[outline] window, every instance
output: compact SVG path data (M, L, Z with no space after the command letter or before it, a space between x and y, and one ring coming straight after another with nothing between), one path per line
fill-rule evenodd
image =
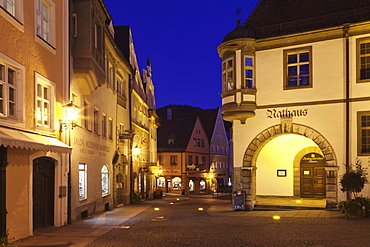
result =
M102 196L108 195L109 193L109 173L108 166L106 165L104 165L101 170L102 187Z
M98 109L94 109L94 133L98 134L99 124L99 111Z
M100 51L102 51L102 45L103 41L102 36L103 36L102 31L102 26L98 24L95 24L94 33L94 44L96 49Z
M37 31L37 35L46 41L49 41L49 7L46 2L45 2L41 0L37 0L36 11L36 19Z
M0 64L0 112L3 116L7 116L11 118L16 118L16 110L17 104L16 106L17 88L17 73L15 69L5 64Z
M111 118L109 118L108 123L108 138L111 140L113 140L113 119Z
M23 95L24 91L24 67L13 60L0 53L0 116L23 121L23 112L22 103L24 99Z
M36 0L36 21L35 19L36 27L36 35L42 40L48 43L49 45L54 46L56 37L55 30L56 30L55 25L55 15L56 17L55 10L55 5L53 1L49 0ZM45 47L49 48L51 47L47 46Z
M80 163L79 166L79 199L82 200L87 198L87 192L86 194L87 184L87 165L82 163Z
M157 182L157 186L160 187L166 187L166 179L163 177L158 177Z
M357 46L358 52L357 50L358 56L358 74L357 76L359 81L364 80L369 80L370 78L370 40L360 40L357 42Z
M101 132L103 137L107 137L107 117L104 113L102 116L102 132Z
M233 59L231 58L232 59L225 60L222 65L222 69L223 85L223 92L236 89L235 88L235 85L233 73Z
M285 77L285 83L284 88L286 89L304 87L312 87L311 78L311 70L312 66L311 51L311 47L307 48L296 50L290 50L284 51L284 55Z
M85 100L84 102L83 117L83 124L85 129L89 129L89 105Z
M370 155L370 113L369 111L367 112L359 112L358 115L358 155Z
M197 139L195 138L193 138L193 146L197 146Z
M188 163L189 165L193 164L193 157L192 156L188 156Z
M172 184L173 190L181 190L181 178L177 177L176 177L172 179Z
M51 90L49 86L38 83L37 84L36 94L37 96L36 110L37 122L37 126L51 127L50 126L50 113L51 101L50 96L51 98Z
M15 0L0 0L0 6L4 8L7 12L13 16L15 16Z
M200 139L197 139L197 146L200 147L201 146L201 142Z
M206 164L206 160L205 157L202 156L201 158L202 160L202 164L205 165Z
M245 57L245 81L243 87L244 88L254 88L253 79L253 58L249 57Z
M201 139L201 147L202 147L206 146L204 144L204 139Z
M170 164L173 165L177 165L177 156L170 156Z
M161 155L158 156L158 161L160 165L163 165L163 156Z
M108 59L107 65L107 69L106 74L107 72L107 78L108 84L112 86L113 88L114 84L114 80L115 80L114 76L115 72L114 74L114 68L112 62Z
M124 96L125 96L124 85L124 80L122 75L118 72L116 74L117 81L116 82L116 90L119 95Z

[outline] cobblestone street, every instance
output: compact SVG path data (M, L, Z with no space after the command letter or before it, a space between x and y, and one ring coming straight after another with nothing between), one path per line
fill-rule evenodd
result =
M268 217L262 217L250 216L253 212L234 212L221 209L229 202L214 199L195 198L170 204L165 201L151 201L152 206L140 214L121 224L95 240L88 245L89 247L104 246L368 246L370 239L369 234L370 220L366 219L356 220L346 220L342 218L306 217L282 217L278 220ZM272 212L266 209L265 214Z

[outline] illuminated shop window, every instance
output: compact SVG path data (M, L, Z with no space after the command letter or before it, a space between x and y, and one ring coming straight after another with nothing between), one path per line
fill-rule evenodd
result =
M166 187L166 181L164 177L159 177L157 180L157 187Z
M245 57L245 82L243 86L243 88L254 88L253 77L253 58L249 57Z
M284 88L286 89L304 87L311 87L311 70L312 64L311 53L311 48L309 48L290 50L284 51L284 64L286 73L285 74L285 83Z
M201 180L200 183L200 190L205 190L206 188L206 184L205 180Z
M86 184L87 186L87 166L88 165L80 163L82 164L79 164L79 199L81 200L86 199L87 195L86 191L87 187Z
M181 178L177 177L176 177L172 179L172 186L173 190L181 190Z
M358 45L358 52L359 60L358 68L359 70L358 75L358 79L361 80L369 80L370 78L370 40L365 40L367 41L360 41Z
M361 155L370 155L370 112L359 112L358 115L358 148L359 146L358 154Z
M223 62L222 67L223 92L236 89L235 88L234 76L233 65L233 59L231 58L232 59L228 59Z
M194 184L193 180L189 180L189 191L194 191Z
M104 165L101 170L102 186L102 196L108 195L109 193L109 171L107 165Z

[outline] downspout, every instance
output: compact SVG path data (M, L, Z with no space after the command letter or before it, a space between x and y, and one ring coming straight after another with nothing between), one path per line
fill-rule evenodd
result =
M343 33L345 40L345 75L346 73L345 80L345 115L346 117L345 122L346 120L345 127L345 164L346 172L348 172L350 168L350 91L350 87L349 66L349 34L349 24L345 24L343 27ZM347 199L349 199L350 195L349 191L347 191Z

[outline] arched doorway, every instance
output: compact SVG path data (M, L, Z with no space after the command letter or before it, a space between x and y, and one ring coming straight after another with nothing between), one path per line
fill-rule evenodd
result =
M54 201L55 179L55 160L45 157L41 157L33 160L33 231L40 229L55 225L54 224Z
M325 198L326 194L326 181L325 164L325 160L321 154L315 153L309 153L304 156L301 160L300 165L300 194L302 198Z
M246 209L252 210L256 202L258 183L257 171L261 172L260 166L258 166L258 160L263 149L267 145L273 140L287 135L298 136L309 141L315 145L298 146L297 150L295 144L288 147L295 149L295 150L289 158L290 161L286 168L279 169L276 165L274 175L270 174L270 177L275 176L275 180L286 184L290 183L291 187L283 193L295 196L300 196L300 184L297 185L297 176L300 181L300 162L302 157L310 152L309 149L312 148L319 151L315 153L321 154L325 160L324 171L325 169L324 177L326 184L325 189L326 209L337 208L337 193L338 189L337 180L338 167L333 149L327 140L318 132L307 126L292 123L292 119L281 119L281 124L270 127L259 133L249 144L244 154L243 161L243 166L240 168L241 180L237 180L233 183L239 183L238 187L242 188L246 193ZM297 155L302 153L299 148L304 150L303 155ZM278 180L278 178L285 178L289 178L285 180ZM277 188L274 183L272 190ZM234 174L238 174L236 169L234 169ZM300 157L298 163L296 157ZM284 186L280 188L288 188Z
M118 173L116 176L116 194L117 196L116 201L117 199L116 204L120 204L124 203L124 178L122 173Z

